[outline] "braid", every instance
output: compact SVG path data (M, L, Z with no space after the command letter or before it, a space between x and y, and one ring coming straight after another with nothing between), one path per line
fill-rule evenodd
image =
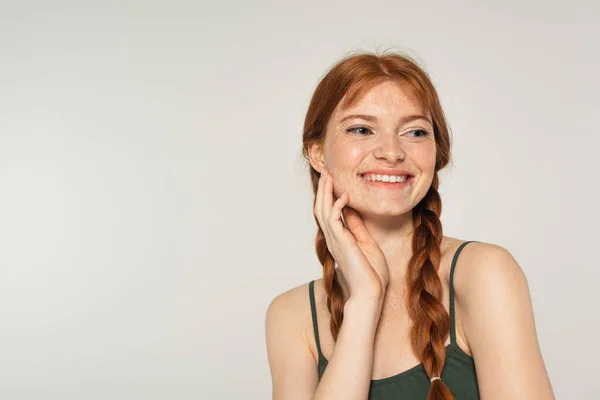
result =
M318 229L315 242L317 256L323 268L323 276L324 286L327 297L327 308L331 315L330 324L330 330L334 340L336 340L343 320L343 306L344 308L343 292L337 277L335 269L335 261L327 247L325 238L322 230L317 222Z
M411 330L411 344L422 363L429 377L440 376L444 367L446 354L445 341L448 335L450 322L449 316L441 302L442 292L442 284L437 272L440 264L441 256L440 244L443 236L442 227L439 217L441 213L441 199L437 190L439 179L436 171L431 187L425 197L413 210L414 234L412 240L412 249L413 253L407 268L408 289L407 294L407 308L413 323ZM448 388L440 379L436 379L431 384L427 400L454 400L454 397Z
M348 109L377 84L385 80L400 82L407 85L409 92L417 97L423 108L430 111L433 125L436 149L435 173L431 187L420 203L412 209L414 233L412 239L412 254L407 267L407 308L412 322L411 331L411 346L422 362L429 377L441 377L445 362L446 350L444 345L449 329L449 316L441 303L442 287L438 273L441 257L442 227L439 217L441 213L441 201L438 191L438 172L451 162L451 141L449 128L436 90L426 71L409 56L387 51L382 54L365 52L345 57L332 66L319 83L312 96L304 121L302 141L302 153L306 160L311 162L310 174L313 192L317 196L319 175L314 166L323 150L329 122L337 107ZM342 276L336 273L335 262L327 247L323 232L317 220L318 229L315 240L316 252L323 269L323 278L327 299L327 306L331 316L330 328L332 335L336 341L343 319L344 299L341 283ZM440 379L432 380L427 400L454 400L453 395Z

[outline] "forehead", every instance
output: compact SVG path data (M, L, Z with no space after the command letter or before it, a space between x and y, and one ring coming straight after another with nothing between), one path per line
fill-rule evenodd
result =
M346 115L354 113L368 114L382 117L386 116L395 117L411 114L420 114L430 116L429 111L425 106L421 98L416 94L414 89L407 84L396 81L387 80L376 84L359 96L355 98L351 104L345 104L347 100L346 96L340 101L334 112L333 119L338 121Z

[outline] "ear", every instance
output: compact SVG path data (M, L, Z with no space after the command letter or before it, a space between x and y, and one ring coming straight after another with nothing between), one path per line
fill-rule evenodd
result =
M309 161L312 167L313 168L320 173L322 172L325 162L324 164L323 152L323 148L321 143L316 142L309 145L308 149Z

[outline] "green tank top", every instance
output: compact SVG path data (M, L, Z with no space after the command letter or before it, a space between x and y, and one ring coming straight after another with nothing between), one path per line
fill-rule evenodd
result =
M451 343L446 346L446 361L441 375L441 379L454 395L457 400L470 400L479 399L479 393L474 359L463 351L457 344L456 339L454 309L454 299L453 276L457 259L464 246L473 241L468 241L459 246L453 257L450 274L450 298L449 302L450 332ZM412 368L396 375L386 378L371 381L368 400L426 400L429 389L430 381L422 363ZM319 359L318 368L319 379L321 378L329 361L323 356L320 345L314 293L314 280L309 283L309 294L314 332Z

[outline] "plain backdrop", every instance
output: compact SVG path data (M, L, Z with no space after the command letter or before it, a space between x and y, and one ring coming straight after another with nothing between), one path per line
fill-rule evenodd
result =
M444 234L466 240L488 241L509 249L524 270L530 286L540 344L557 399L597 399L600 262L598 256L600 222L598 181L600 62L600 6L594 1L547 2L543 1L305 1L286 4L274 1L228 2L166 1L0 1L0 399L269 399L272 393L264 335L264 317L270 301L278 294L322 275L313 247L315 231L307 166L300 154L303 119L314 87L329 67L351 51L392 49L411 55L425 67L437 87L453 134L453 164L441 174Z

